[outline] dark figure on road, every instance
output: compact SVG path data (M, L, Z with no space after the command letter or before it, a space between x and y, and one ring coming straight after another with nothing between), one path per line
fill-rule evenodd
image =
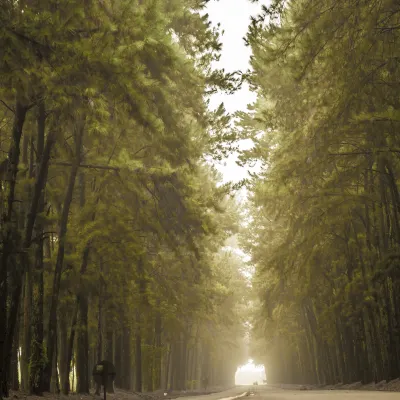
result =
M115 368L113 364L107 360L103 360L95 365L93 369L93 376L95 384L96 390L95 395L100 395L101 386L105 384L107 393L114 393L114 384L113 384L116 374Z
M202 385L205 391L207 390L208 384L209 382L208 377L206 377L202 379Z

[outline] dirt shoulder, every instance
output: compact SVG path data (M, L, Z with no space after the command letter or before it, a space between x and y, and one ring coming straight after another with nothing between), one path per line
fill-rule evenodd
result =
M107 394L107 400L169 400L179 398L180 400L191 399L196 396L196 400L217 400L223 398L234 397L242 393L245 390L238 388L213 388L207 391L196 390L194 391L174 391L164 394L164 391L160 391L144 393L140 393L118 389L116 389L114 394ZM42 396L33 396L21 391L10 391L9 399L12 400L92 400L102 400L104 395L96 396L93 391L91 394L87 395L72 393L67 396L62 394L46 393Z
M388 382L386 381L382 381L377 383L373 382L367 384L363 384L360 382L356 382L349 384L345 384L339 383L335 385L292 385L288 384L272 385L267 386L275 387L288 390L347 390L370 391L379 391L400 392L400 378L397 378Z

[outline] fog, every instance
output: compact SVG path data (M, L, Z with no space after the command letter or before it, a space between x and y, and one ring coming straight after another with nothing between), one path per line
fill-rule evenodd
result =
M251 385L255 382L261 385L266 378L265 369L263 365L255 365L253 360L249 359L248 363L238 368L235 375L235 385Z

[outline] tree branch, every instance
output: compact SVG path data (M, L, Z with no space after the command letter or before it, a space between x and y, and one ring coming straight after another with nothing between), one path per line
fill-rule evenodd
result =
M115 167L103 165L87 164L80 164L81 169L82 168L95 169L108 170L119 171L120 169L119 167ZM71 162L64 162L61 161L57 162L52 162L52 165L61 166L65 166L69 167L73 165L72 164Z
M357 152L346 152L332 153L328 153L328 155L333 156L349 156L364 155L376 153L388 153L386 152L393 153L400 153L400 149L388 149L384 150L369 150L362 152L363 151Z
M15 111L2 100L0 100L1 103L10 111L15 114Z

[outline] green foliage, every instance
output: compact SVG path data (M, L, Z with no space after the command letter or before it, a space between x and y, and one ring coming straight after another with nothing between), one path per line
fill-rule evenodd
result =
M254 348L271 368L268 382L329 383L391 379L399 374L398 364L393 355L400 348L395 336L400 316L397 310L399 305L397 268L388 268L390 255L399 252L399 207L398 187L400 168L397 152L399 142L397 113L400 108L394 83L399 80L399 31L393 28L399 21L399 10L392 1L381 3L326 0L321 2L272 2L251 24L247 39L253 51L252 70L247 76L258 97L257 102L245 113L239 113L241 136L254 139L255 147L241 156L242 163L261 160L263 171L249 183L251 223L243 238L244 246L251 252L256 271L253 284L260 297L253 324Z
M2 247L12 243L16 254L25 254L15 281L21 284L30 264L35 266L35 317L30 322L36 332L44 332L44 338L33 338L31 361L31 385L37 386L51 375L51 351L54 347L55 321L68 321L63 338L77 334L73 351L78 361L83 345L86 359L108 328L114 336L129 330L129 345L133 348L134 340L142 340L147 385L168 361L165 350L175 345L177 335L187 336L189 349L195 342L205 346L221 360L241 345L243 330L239 306L244 301L238 294L243 288L243 277L238 273L239 261L221 250L227 238L237 231L238 212L228 187L219 185L218 173L207 163L212 159L222 160L234 149L237 132L231 127L231 118L221 105L215 112L208 111L209 95L221 90L231 93L241 86L241 76L214 69L212 63L220 57L220 28L213 28L204 10L206 1L139 1L123 0L118 2L34 1L6 2L0 12L0 93L2 118L0 126L1 148L6 152L20 151L15 187L9 184L4 172L1 178L7 190L0 192L3 208L12 203L9 225L2 227ZM25 120L21 122L22 140L15 145L13 126L18 123L14 106L22 105L27 112ZM155 345L155 321L161 314L162 342ZM0 300L22 297L16 284ZM12 262L7 260L0 270L7 281ZM12 338L14 329L9 322L7 334ZM6 170L10 162L5 157L1 163ZM87 331L90 345L82 344ZM49 321L37 320L36 315L43 315ZM232 358L234 368L241 355Z

